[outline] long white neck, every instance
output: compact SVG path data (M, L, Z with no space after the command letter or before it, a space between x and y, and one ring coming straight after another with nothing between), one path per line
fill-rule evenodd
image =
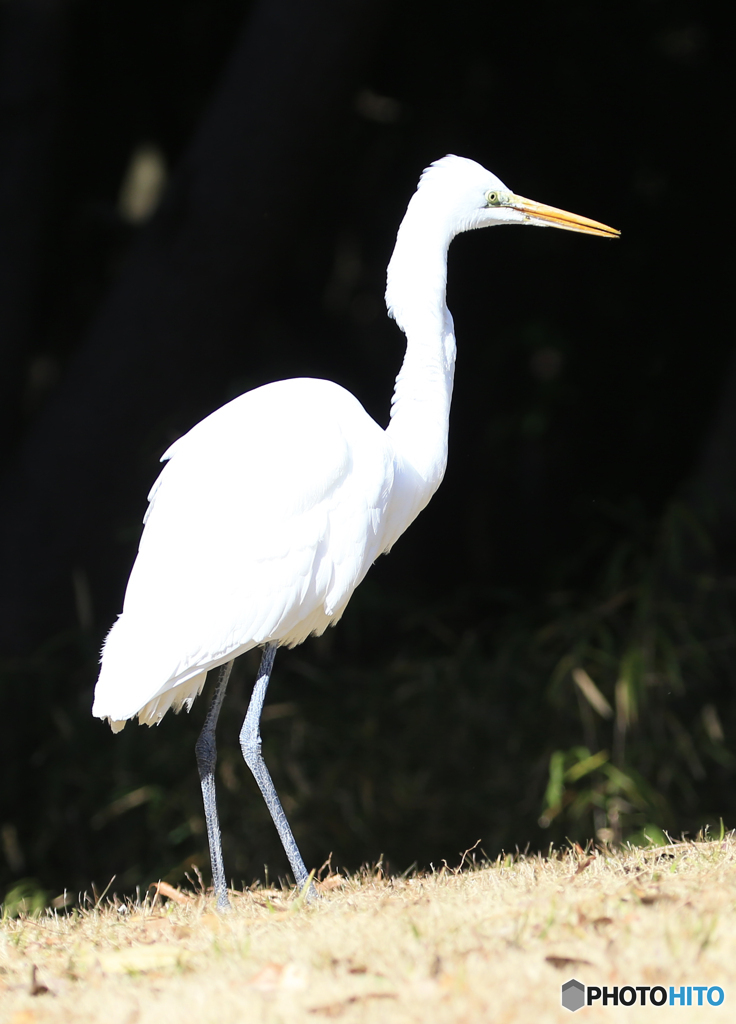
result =
M446 468L449 419L456 351L453 322L446 304L447 252L453 233L427 213L421 190L413 197L398 233L396 245L388 268L386 298L389 313L406 335L406 354L396 381L391 408L391 420L386 432L403 461L413 467L424 486L422 508L440 484Z

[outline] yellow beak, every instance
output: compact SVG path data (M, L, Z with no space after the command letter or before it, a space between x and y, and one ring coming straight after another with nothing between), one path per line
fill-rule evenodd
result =
M530 223L537 223L548 224L564 230L586 233L604 237L615 238L620 236L620 231L604 224L557 208L538 203L520 196L511 195L505 205L522 213Z

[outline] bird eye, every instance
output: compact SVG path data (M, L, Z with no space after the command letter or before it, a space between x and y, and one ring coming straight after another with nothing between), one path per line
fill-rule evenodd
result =
M488 206L496 206L503 205L505 198L504 193L494 190L492 190L486 193L486 198Z

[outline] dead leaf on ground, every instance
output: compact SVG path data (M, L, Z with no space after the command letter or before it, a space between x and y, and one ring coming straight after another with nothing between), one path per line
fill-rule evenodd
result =
M37 996L47 994L53 994L47 985L45 984L39 979L38 972L36 965L32 963L30 972L29 993L32 996Z
M545 961L549 963L557 969L563 969L575 965L585 965L592 966L592 963L588 960L576 957L570 957L551 955L545 956Z
M360 995L354 995L342 1000L337 1001L333 1003L311 1008L307 1011L311 1014L321 1014L331 1017L336 1017L341 1015L352 1005L374 999L396 999L399 997L394 993L367 993Z
M586 860L582 861L577 867L574 873L574 876L577 876L590 866L594 861L596 859L595 856L589 856Z
M149 888L154 888L157 894L165 897L181 905L189 905L194 897L188 894L164 881L160 881L152 884Z
M316 887L319 892L328 892L341 887L345 886L346 879L337 873L328 877L322 881L316 882Z
M249 980L248 985L260 991L291 990L300 990L307 987L307 977L305 969L295 964L285 964L271 963L266 965Z
M643 905L650 905L656 902L676 899L673 895L659 891L655 889L651 890L644 890L637 888L633 888L633 893Z

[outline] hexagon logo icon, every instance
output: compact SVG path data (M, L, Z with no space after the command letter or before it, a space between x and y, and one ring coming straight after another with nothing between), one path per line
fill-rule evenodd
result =
M561 1005L574 1013L585 1005L585 986L576 979L572 979L562 985L561 990Z

